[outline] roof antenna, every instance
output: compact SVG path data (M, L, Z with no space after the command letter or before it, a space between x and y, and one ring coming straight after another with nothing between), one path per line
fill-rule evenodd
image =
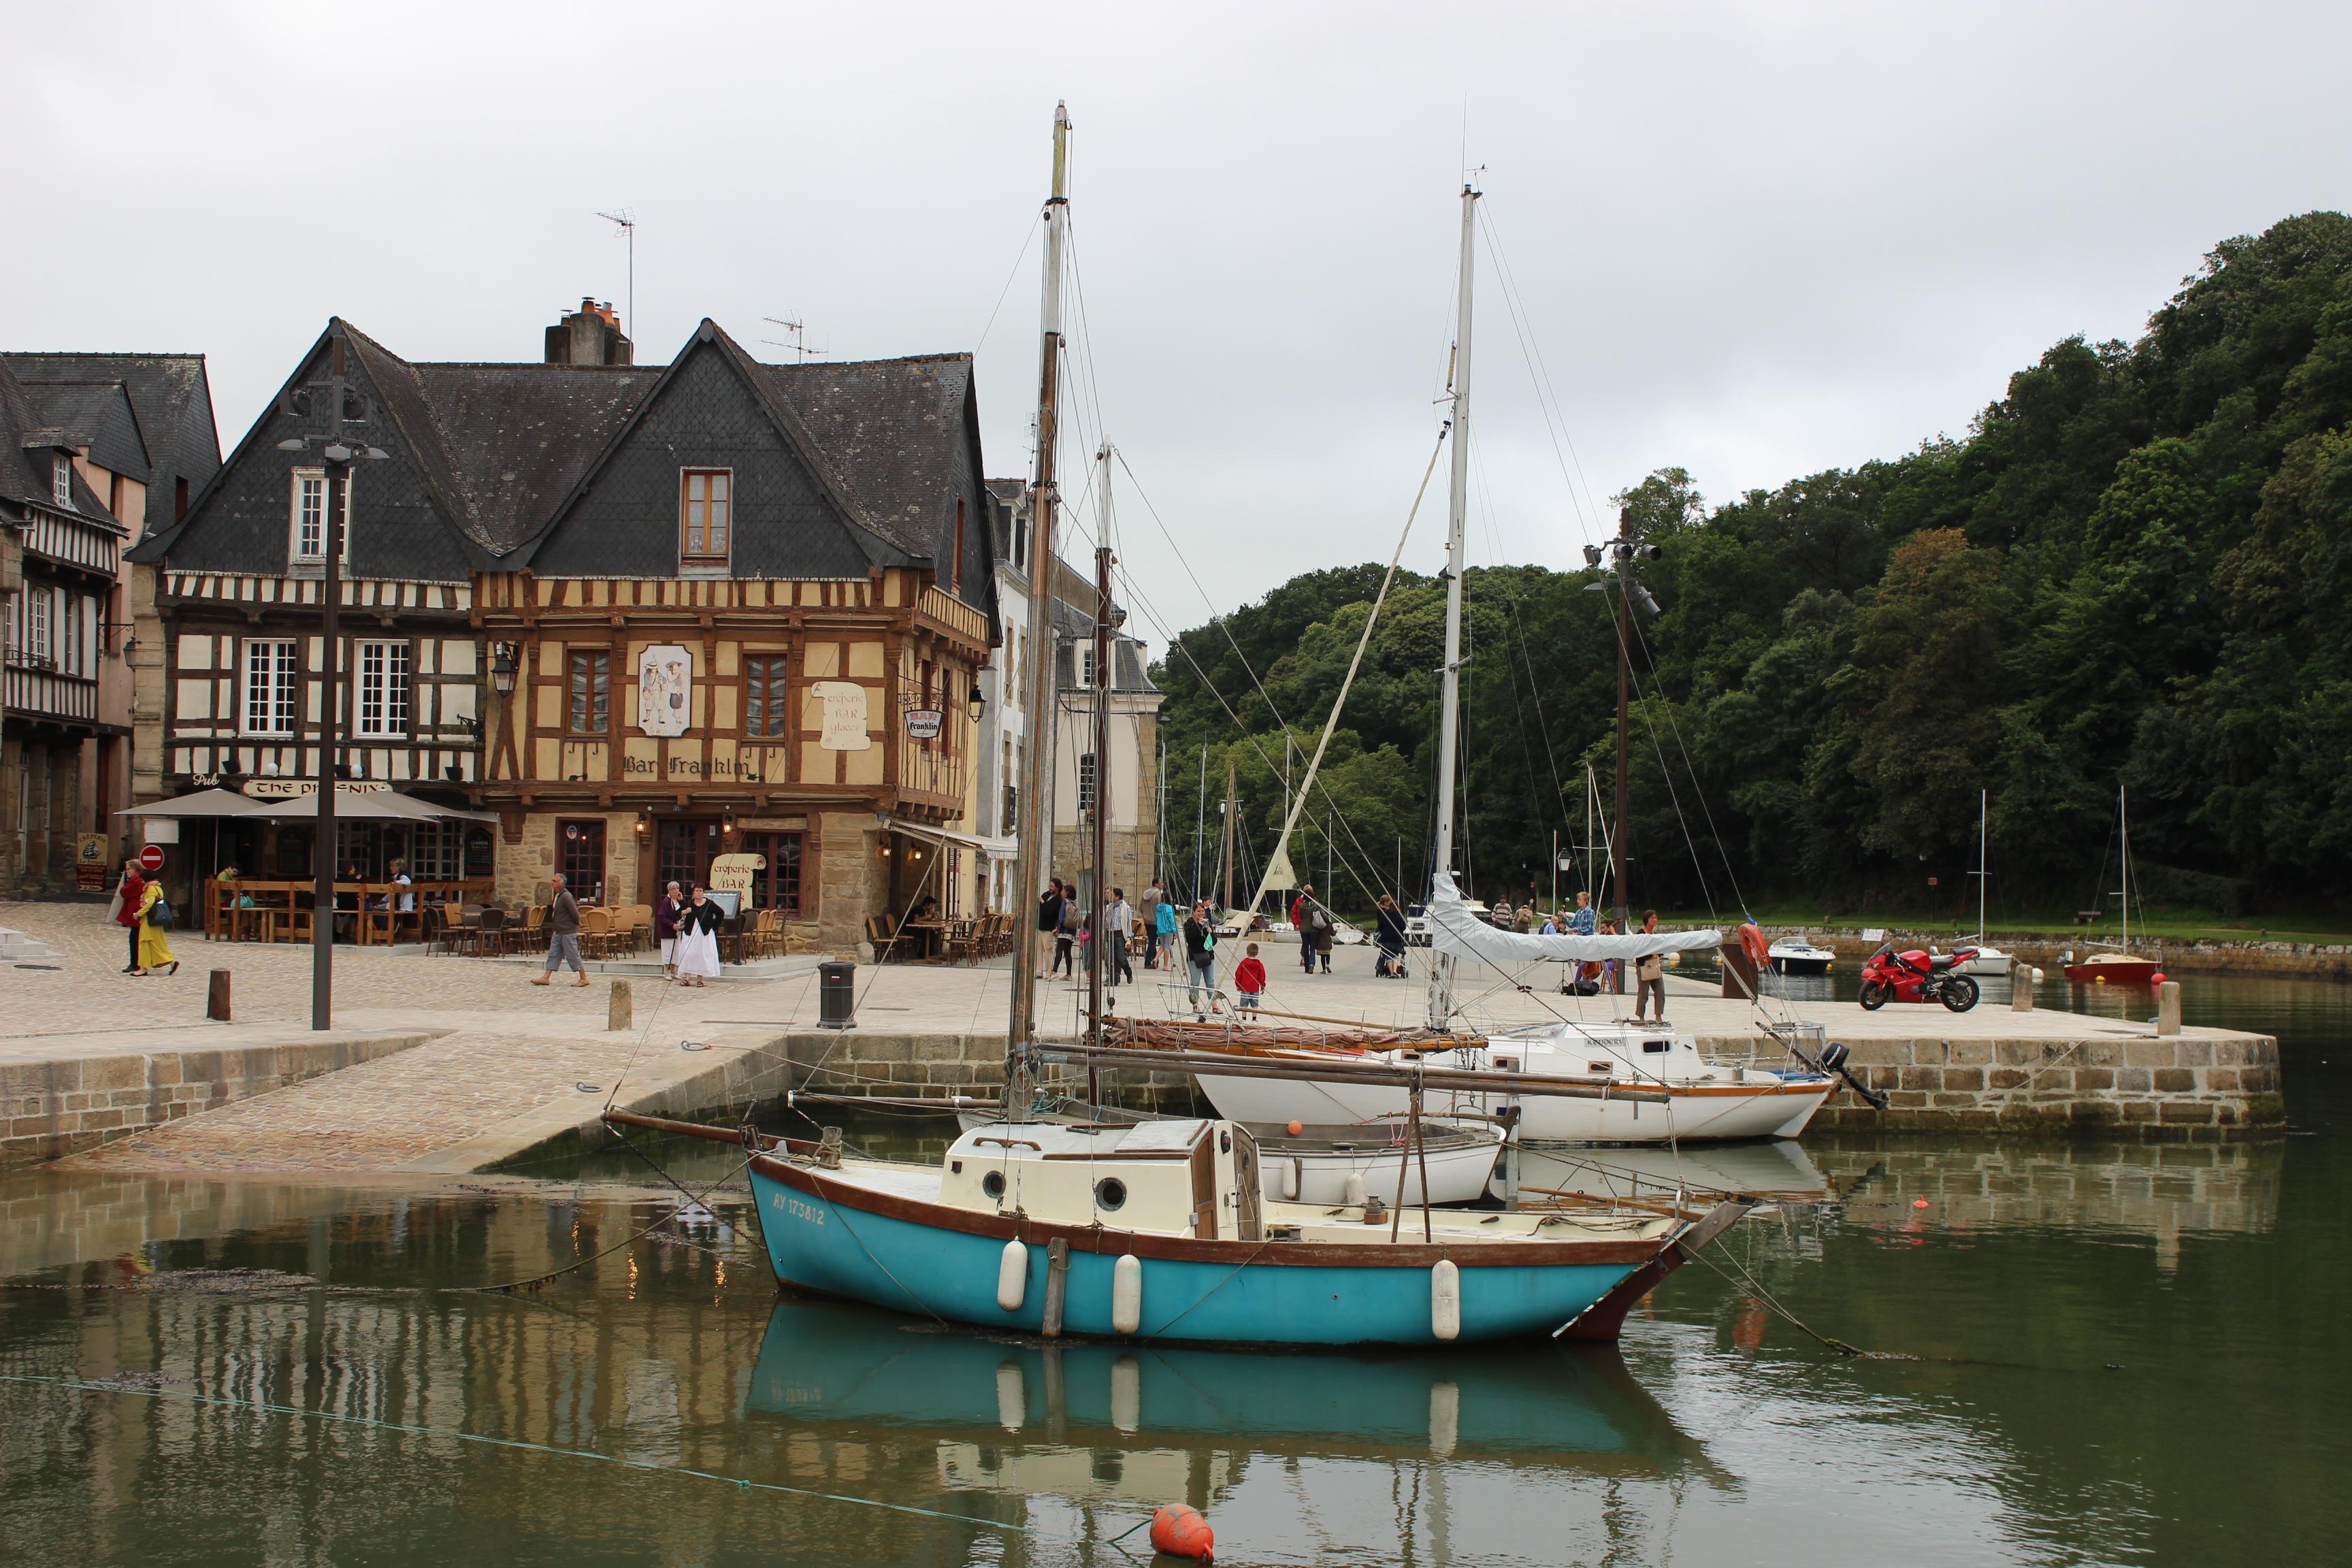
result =
M821 356L826 350L806 346L804 322L795 319L763 317L763 321L785 329L791 335L790 341L761 339L762 343L785 349L798 357L797 362L804 363L809 359Z
M612 211L598 211L597 216L617 226L617 234L626 239L628 247L627 294L628 313L623 334L634 340L635 311L634 307L634 237L636 225L631 209L624 207Z

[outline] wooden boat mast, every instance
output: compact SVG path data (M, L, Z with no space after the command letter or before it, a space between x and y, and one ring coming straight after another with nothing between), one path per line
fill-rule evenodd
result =
M1461 192L1462 216L1457 288L1457 314L1452 382L1449 522L1445 572L1446 592L1445 639L1442 682L1433 867L1450 876L1453 872L1455 776L1459 710L1459 677L1462 659L1463 581L1469 455L1475 204L1480 193L1466 180ZM1444 1029L1450 1022L1454 960L1432 949L1426 1018L1429 1028Z
M1108 942L1115 938L1107 923L1108 857L1108 831L1110 744L1110 694L1113 678L1112 520L1109 492L1113 447L1106 440L1098 449L1098 522L1096 558L1096 610L1093 634L1092 713L1094 773L1091 825L1091 908L1087 912L1095 936L1088 945L1088 1035L1098 1045L1102 1039L1104 974ZM1091 1068L1088 1073L1087 1102L1098 1103L1097 1083Z
M1030 495L1031 520L1028 577L1029 691L1024 695L1029 733L1020 784L1025 820L1019 826L1015 882L1025 901L1049 875L1053 812L1053 757L1057 719L1052 614L1054 530L1058 502L1055 470L1059 367L1063 344L1061 296L1068 217L1066 178L1070 123L1065 105L1057 104L1054 121L1052 193L1044 209L1045 235L1035 461ZM1025 1114L1033 1091L1032 1062L1036 1026L1036 923L1033 917L1016 920L1007 1045L1006 1115Z

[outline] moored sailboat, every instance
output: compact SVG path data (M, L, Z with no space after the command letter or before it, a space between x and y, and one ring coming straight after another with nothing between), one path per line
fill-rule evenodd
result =
M2118 820L2120 885L2118 892L2120 928L2116 949L2093 951L2079 961L2067 962L2063 971L2071 984L2151 986L2163 977L2157 961L2130 952L2128 934L2131 894L2130 862L2126 792L2118 786Z

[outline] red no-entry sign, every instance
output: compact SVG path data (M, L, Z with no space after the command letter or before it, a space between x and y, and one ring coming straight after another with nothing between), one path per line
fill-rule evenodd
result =
M164 853L160 846L150 844L142 848L137 857L137 862L142 872L149 874L160 872L164 863Z

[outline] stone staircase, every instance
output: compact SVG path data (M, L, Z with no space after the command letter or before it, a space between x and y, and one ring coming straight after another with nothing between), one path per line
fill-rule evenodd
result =
M50 959L58 956L56 950L16 929L0 926L0 962L29 962Z

